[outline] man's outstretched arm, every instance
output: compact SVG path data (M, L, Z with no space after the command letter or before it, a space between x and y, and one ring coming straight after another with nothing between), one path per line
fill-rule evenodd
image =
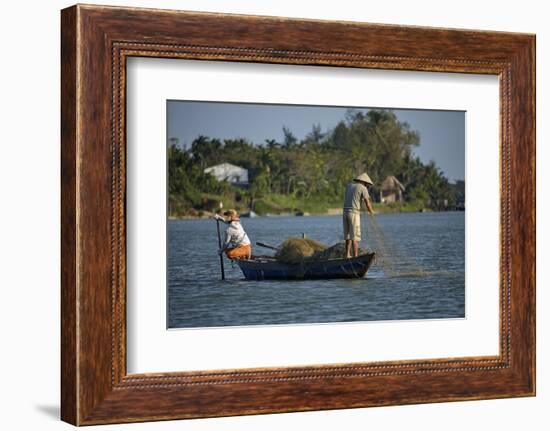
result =
M368 214L374 215L375 213L374 209L371 202L369 198L365 198L365 203L367 210L370 213Z

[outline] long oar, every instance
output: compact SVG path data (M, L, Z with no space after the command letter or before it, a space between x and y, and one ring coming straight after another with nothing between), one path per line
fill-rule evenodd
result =
M256 242L257 245L261 247L262 247L276 251L279 251L279 248L274 246L269 245L261 242Z
M225 279L224 266L223 258L223 254L220 252L219 256L220 258L221 275L221 279L223 280ZM220 231L219 220L216 220L217 226L217 231L219 250L223 249L222 248L222 245Z

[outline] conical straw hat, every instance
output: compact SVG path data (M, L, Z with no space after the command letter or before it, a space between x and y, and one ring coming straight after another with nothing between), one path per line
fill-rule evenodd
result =
M229 209L224 212L223 215L229 217L231 221L232 220L240 220L237 211L233 209Z
M365 172L353 179L355 181L359 181L364 182L368 184L373 185L373 182L367 173Z

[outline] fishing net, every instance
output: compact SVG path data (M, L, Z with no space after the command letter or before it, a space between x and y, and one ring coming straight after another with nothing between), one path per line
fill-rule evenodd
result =
M389 238L385 234L374 216L370 215L366 215L368 230L368 234L369 241L373 244L376 251L376 261L382 268L386 276L394 277L399 276L423 276L427 275L426 271L412 259L408 256Z
M306 238L290 237L281 244L275 256L277 260L286 263L298 263L306 261L321 261L335 259L341 259L346 257L345 247L345 243L341 242L329 247L318 241ZM360 249L358 254L364 254L367 250Z
M359 255L365 254L371 249L376 251L376 262L382 269L386 277L422 277L435 274L434 270L428 272L406 253L385 234L374 216L366 215L361 217L362 231L368 234L363 236L363 247L359 247ZM307 238L289 237L278 248L274 258L281 262L291 264L296 264L304 262L321 261L336 259L342 259L346 257L345 242L337 243L329 247L318 241ZM367 238L369 242L369 248L364 245ZM448 271L439 271L438 273L448 273Z
M307 258L313 257L314 253L322 251L326 249L326 246L320 242L307 238L289 237L280 245L278 250L275 255L276 259L285 263L298 263L303 261Z

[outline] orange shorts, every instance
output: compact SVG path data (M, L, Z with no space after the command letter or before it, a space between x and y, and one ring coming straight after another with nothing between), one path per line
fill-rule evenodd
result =
M244 245L233 248L225 250L226 254L229 259L233 259L244 260L250 259L251 255L251 246L249 245Z

